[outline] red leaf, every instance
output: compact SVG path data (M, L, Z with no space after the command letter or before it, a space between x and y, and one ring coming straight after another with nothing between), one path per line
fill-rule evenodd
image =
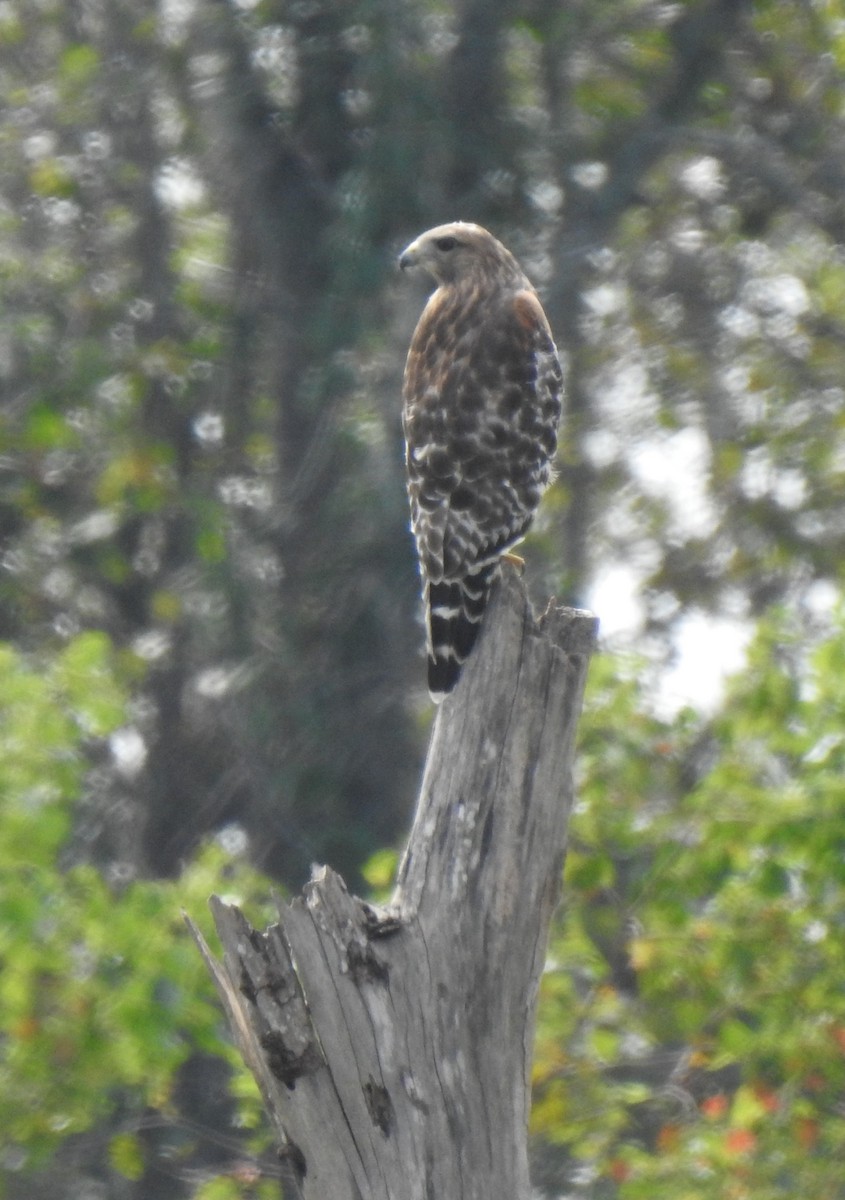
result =
M722 1092L708 1097L701 1102L700 1106L700 1110L705 1117L709 1120L718 1120L726 1114L729 1106L728 1099Z
M755 1149L757 1143L757 1139L754 1133L750 1130L738 1128L730 1130L725 1137L725 1147L728 1152L732 1154L740 1154L749 1153Z
M818 1140L819 1132L819 1124L816 1119L808 1117L798 1117L795 1122L794 1127L794 1134L797 1141L803 1150L810 1150L814 1149Z
M656 1145L659 1152L669 1152L675 1149L678 1143L680 1134L679 1125L668 1123L662 1126L657 1134Z
M609 1163L608 1171L611 1178L617 1183L622 1183L630 1177L631 1171L630 1165L622 1159L614 1158Z

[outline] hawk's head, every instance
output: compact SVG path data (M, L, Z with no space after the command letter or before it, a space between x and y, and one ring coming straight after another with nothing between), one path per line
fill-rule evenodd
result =
M399 264L402 269L419 268L425 271L441 286L469 280L474 281L486 277L503 281L525 282L520 267L508 250L483 227L467 222L454 222L436 227L420 235L400 255Z

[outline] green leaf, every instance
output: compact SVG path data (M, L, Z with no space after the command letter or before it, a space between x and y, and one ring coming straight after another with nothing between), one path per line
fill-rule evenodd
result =
M392 886L398 865L398 853L389 847L378 851L369 858L362 868L362 875L370 887L377 892L384 892Z
M133 1182L139 1180L143 1176L144 1168L143 1148L141 1142L134 1134L126 1133L121 1133L114 1136L109 1143L108 1153L110 1165L125 1178Z
M100 65L100 55L96 48L87 42L68 46L62 53L59 60L59 71L60 79L64 82L78 86L84 85L90 82Z

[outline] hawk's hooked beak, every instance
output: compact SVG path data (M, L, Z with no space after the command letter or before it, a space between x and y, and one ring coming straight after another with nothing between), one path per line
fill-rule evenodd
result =
M410 268L416 265L418 261L419 254L417 242L413 242L403 251L398 260L399 267L403 270Z

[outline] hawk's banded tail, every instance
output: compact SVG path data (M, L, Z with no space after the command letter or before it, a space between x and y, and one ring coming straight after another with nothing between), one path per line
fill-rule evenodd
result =
M426 607L428 634L428 685L433 701L438 702L455 687L460 674L462 666L470 654L477 639L492 583L499 566L499 559L495 558L459 581L428 582L426 586Z

